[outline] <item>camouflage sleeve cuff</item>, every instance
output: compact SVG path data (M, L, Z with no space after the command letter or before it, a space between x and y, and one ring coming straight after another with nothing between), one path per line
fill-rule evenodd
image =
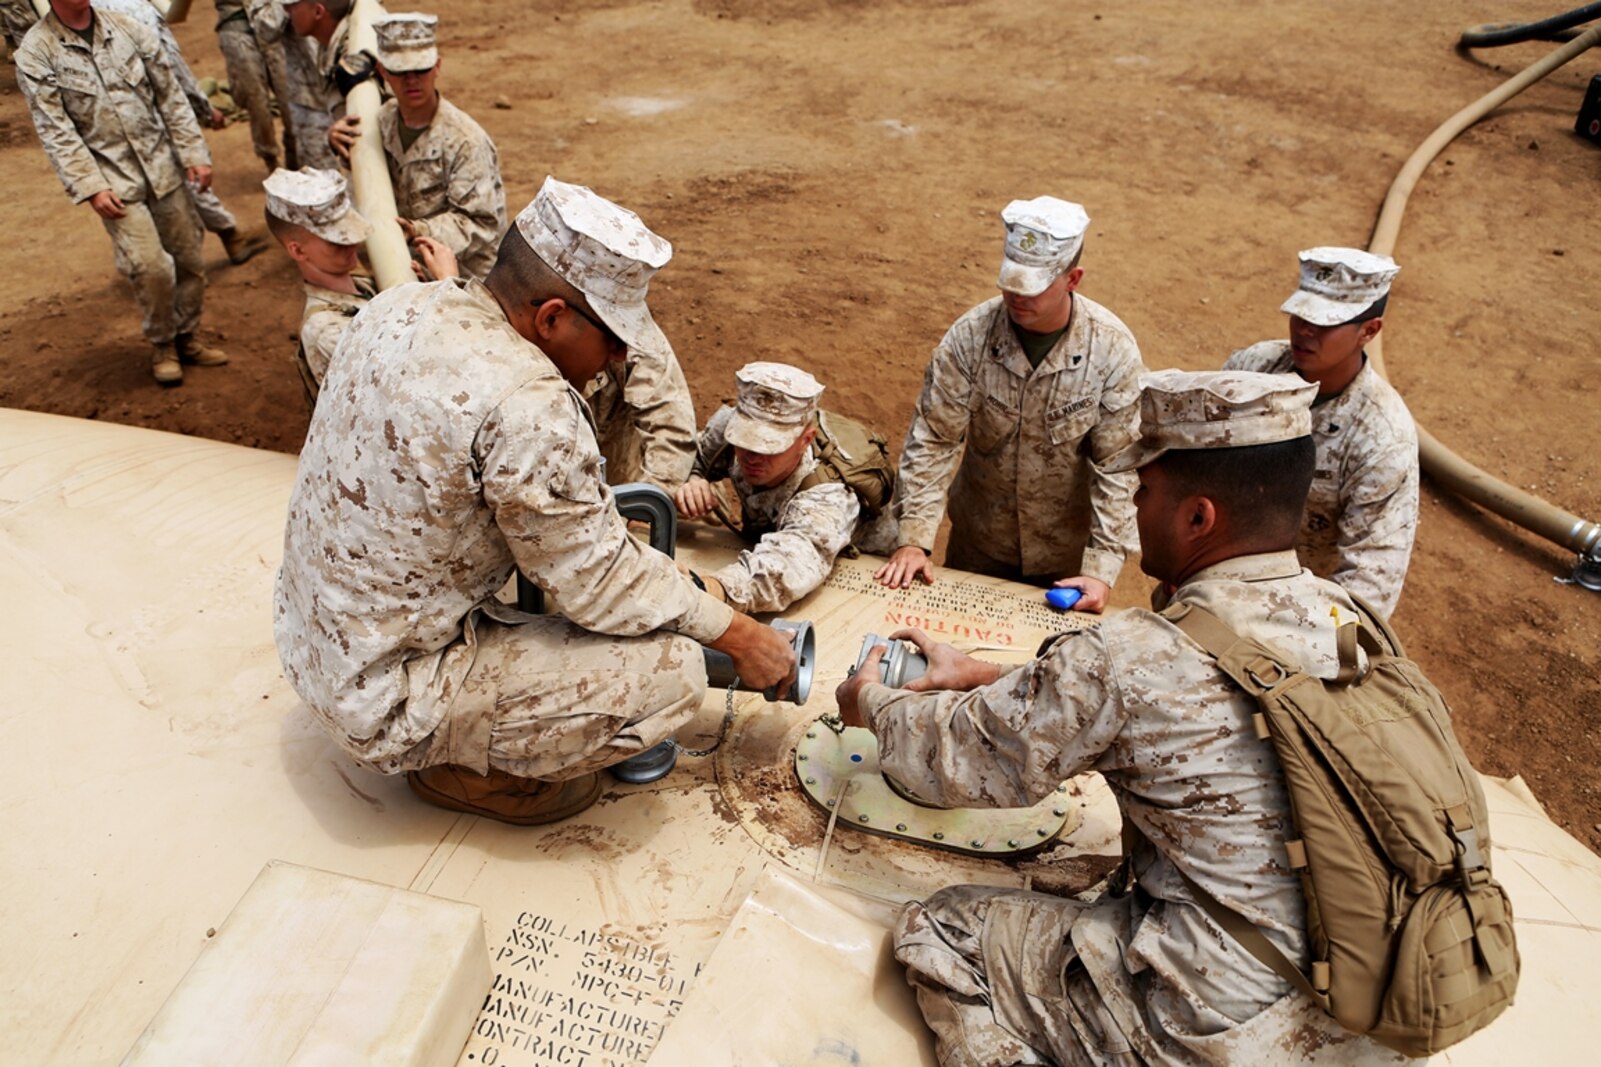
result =
M899 524L899 546L916 546L931 554L937 535L937 523L929 523L922 520L901 517Z
M858 703L864 722L877 735L879 728L877 717L886 705L898 696L904 696L906 692L877 683L870 682L859 691Z
M1103 549L1087 548L1084 553L1080 572L1082 576L1096 578L1110 587L1114 585L1121 572L1126 557L1122 554Z
M67 190L74 204L86 203L101 192L110 190L111 186L103 181L92 188L77 182Z
M683 616L676 627L677 632L702 644L708 644L724 635L731 624L734 616L734 608L703 592L697 591L690 608Z

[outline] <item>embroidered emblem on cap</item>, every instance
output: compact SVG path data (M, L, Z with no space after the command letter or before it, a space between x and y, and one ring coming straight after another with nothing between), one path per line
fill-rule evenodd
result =
M1280 310L1318 326L1336 326L1355 319L1386 295L1400 268L1391 258L1357 249L1337 247L1319 247L1300 252L1300 280L1298 290L1285 301Z
M373 19L373 27L376 38L376 59L390 73L424 71L432 69L438 62L436 42L437 16L418 13L401 13Z
M769 455L783 452L791 446L811 422L817 411L817 399L825 389L810 373L786 364L771 362L753 362L742 367L736 374L738 389L735 410L725 432L725 439L732 445L750 451Z
M1079 253L1090 218L1080 205L1047 195L1028 200L1014 200L1003 209L1002 216L1007 231L1003 260L997 283L1002 290L1024 296L1038 295L1065 271Z
M1136 442L1112 457L1103 468L1113 473L1137 469L1170 449L1207 449L1269 444L1310 435L1312 426L1310 408L1318 386L1293 375L1235 371L1191 372L1168 370L1140 376L1140 435Z

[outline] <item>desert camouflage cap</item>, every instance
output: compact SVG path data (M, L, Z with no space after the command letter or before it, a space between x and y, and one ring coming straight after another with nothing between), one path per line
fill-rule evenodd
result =
M1170 449L1216 449L1275 443L1311 435L1310 408L1318 386L1295 375L1236 371L1191 372L1167 370L1141 375L1139 439L1110 459L1103 469L1112 473L1132 470L1151 462Z
M278 168L264 182L267 212L275 218L302 227L316 236L335 244L350 245L362 243L371 232L371 224L352 206L346 180L338 171L310 167L295 171Z
M430 70L437 64L439 57L436 45L437 16L418 13L400 13L374 19L372 24L376 37L376 59L390 73Z
M521 236L548 265L583 294L599 317L632 349L656 352L666 351L667 342L651 316L646 303L650 278L671 259L672 245L649 229L638 216L584 187L548 177L532 202L516 217L515 224Z
M1089 218L1081 205L1049 196L1042 196L1029 200L1013 200L1001 213L1007 230L1003 261L997 283L1002 290L1022 296L1033 296L1043 291L1064 271L1080 250Z
M735 372L738 385L735 412L726 429L725 438L732 445L753 452L770 455L782 452L790 447L811 422L816 413L818 398L825 388L809 373L786 364L771 362L752 362Z
M1298 290L1285 301L1280 310L1319 326L1333 326L1352 321L1389 292L1390 284L1401 268L1389 257L1352 248L1334 247L1319 247L1299 252L1300 280Z

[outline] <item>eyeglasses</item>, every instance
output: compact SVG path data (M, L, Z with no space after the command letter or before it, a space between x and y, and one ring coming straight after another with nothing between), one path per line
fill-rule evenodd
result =
M627 345L618 335L602 322L575 304L568 301L567 307L576 313L592 327L602 334L606 343L609 347L627 349Z

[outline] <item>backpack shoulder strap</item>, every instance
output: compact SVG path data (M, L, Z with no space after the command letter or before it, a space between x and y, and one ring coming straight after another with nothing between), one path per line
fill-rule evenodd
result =
M1347 594L1358 609L1364 628L1377 633L1377 643L1383 643L1381 648L1370 647L1365 641L1364 646L1370 654L1405 655L1401 642L1386 618L1368 600L1346 589Z
M1261 696L1301 671L1259 641L1241 636L1207 609L1180 602L1161 613L1217 660L1219 667L1252 696ZM1369 630L1356 620L1339 626L1336 632L1336 646L1339 669L1333 683L1344 687L1357 680L1360 674L1357 650L1359 645L1373 655L1384 651Z
M1225 905L1197 883L1176 864L1170 864L1190 891L1194 900L1211 919L1260 962L1286 982L1306 995L1326 1011L1329 1007L1328 993L1329 979L1327 964L1314 964L1314 975L1321 980L1323 991L1269 940L1256 925ZM1110 889L1113 895L1122 896L1134 883L1132 861L1136 845L1146 837L1125 814L1122 826L1123 862L1113 876Z
M1197 903L1207 915L1261 963L1325 1010L1329 1009L1327 963L1314 963L1314 976L1322 977L1323 991L1268 939L1259 927L1228 907L1194 881L1189 875L1175 865L1173 869L1177 871Z

